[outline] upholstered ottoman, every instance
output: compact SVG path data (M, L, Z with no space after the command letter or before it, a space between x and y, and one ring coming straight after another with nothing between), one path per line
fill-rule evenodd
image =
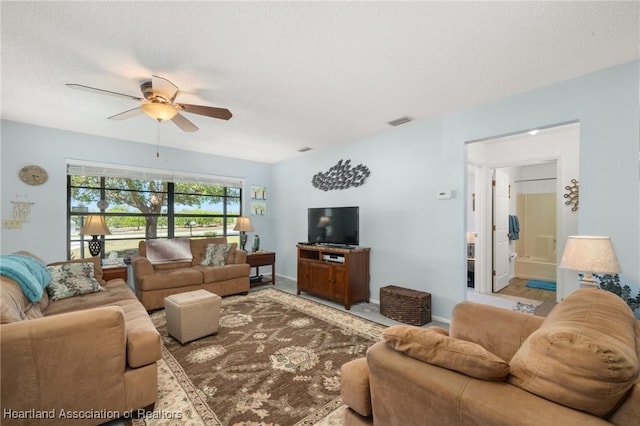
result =
M168 333L182 344L216 333L219 329L219 324L221 304L221 297L205 290L200 289L194 291L177 294L166 297L164 301L165 310Z

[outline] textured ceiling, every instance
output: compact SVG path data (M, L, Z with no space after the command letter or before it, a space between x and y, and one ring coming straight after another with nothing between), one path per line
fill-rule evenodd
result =
M184 113L201 129L195 133L183 133L171 122L161 124L161 145L265 162L275 162L302 154L296 151L304 146L317 149L354 140L386 130L388 121L407 115L419 120L495 100L639 58L639 2L118 2L1 2L2 118L16 121L156 145L156 123L143 114L125 121L106 120L110 116L137 106L136 101L69 89L64 83L76 83L139 96L139 84L154 74L168 78L180 87L179 102L224 107L233 111L233 119L225 121Z

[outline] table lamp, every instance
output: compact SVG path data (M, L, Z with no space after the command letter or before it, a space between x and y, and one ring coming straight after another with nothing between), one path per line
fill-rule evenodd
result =
M467 232L467 258L474 258L475 256L475 246L477 234L474 232Z
M247 237L246 232L250 232L254 231L249 218L247 217L240 216L237 220L234 230L240 231L240 246L242 250L245 250L245 246L247 242Z
M85 223L79 235L92 235L93 239L88 242L89 251L92 256L97 256L100 254L102 247L102 242L98 238L98 236L109 235L111 234L105 222L104 216L100 215L88 215Z
M612 274L621 272L610 237L603 236L569 236L567 241L559 267L565 269L583 272L584 276L580 282L581 287L593 287L598 288L598 285L593 278L593 273L602 274Z

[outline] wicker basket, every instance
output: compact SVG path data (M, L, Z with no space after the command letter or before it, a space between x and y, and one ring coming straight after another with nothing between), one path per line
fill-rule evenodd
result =
M429 293L391 285L380 288L380 313L389 318L411 325L421 326L431 322L431 294Z

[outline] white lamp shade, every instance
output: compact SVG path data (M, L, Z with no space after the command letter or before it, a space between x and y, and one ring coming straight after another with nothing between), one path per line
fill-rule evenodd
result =
M82 235L111 235L111 234L105 222L104 216L100 215L90 215L86 217L86 221L80 233Z
M249 218L247 217L238 217L234 230L239 231L250 232L254 231Z
M162 121L169 120L176 116L177 112L176 108L164 103L158 102L150 102L141 105L141 109L149 116L154 119Z
M621 272L610 237L601 236L569 236L566 244L560 264L560 268L589 273L611 274Z

